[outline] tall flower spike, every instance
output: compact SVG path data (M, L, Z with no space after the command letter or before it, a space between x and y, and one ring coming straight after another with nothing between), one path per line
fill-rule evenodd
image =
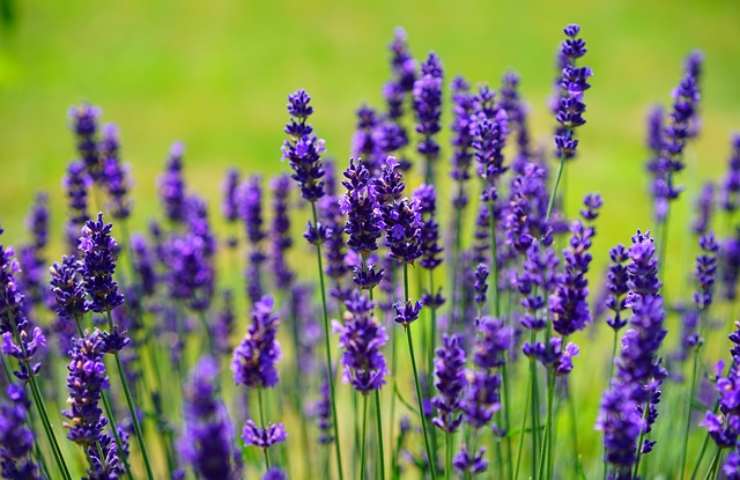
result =
M71 127L77 138L77 148L80 158L84 165L87 173L93 181L97 182L101 180L103 172L103 165L100 158L97 140L98 122L100 114L100 108L87 104L70 108L69 115L71 122Z
M314 111L310 103L311 98L305 90L299 89L288 97L288 109L291 119L285 128L285 132L290 137L284 141L282 148L283 158L287 159L294 172L292 178L298 182L303 198L310 202L314 202L324 195L324 187L323 182L324 170L321 164L321 155L325 149L324 141L316 136L311 125L306 122Z
M235 480L241 477L241 463L240 452L235 447L234 431L225 406L218 396L217 386L212 382L218 373L218 366L212 358L204 357L197 364L185 389L184 408L184 428L180 443L180 448L184 458L192 467L198 478L213 480Z
M345 180L341 183L346 187L346 192L343 198L342 209L347 214L347 220L344 230L348 235L347 245L360 255L362 262L353 268L353 280L360 289L370 289L376 287L382 276L382 272L368 264L367 260L369 255L377 250L377 241L382 234L382 220L378 208L376 194L371 184L370 171L362 164L350 158L350 165L344 173Z
M129 217L131 210L131 202L128 195L130 187L130 180L127 166L122 164L120 158L120 144L118 128L115 124L106 124L103 129L103 133L100 145L100 151L102 166L102 174L101 181L105 186L110 197L110 211L113 218L120 219L125 219Z
M435 219L436 213L436 192L434 187L430 185L420 185L413 193L413 199L418 204L421 217L421 256L420 265L426 269L431 270L442 264L442 259L438 256L443 252L439 244L439 225Z
M29 413L30 404L22 387L16 384L8 384L6 391L7 399L0 404L0 445L4 445L0 450L0 467L3 478L12 479L39 480L43 478L36 463L31 457L34 441L34 434L30 428Z
M740 228L736 228L735 233L728 238L722 243L719 256L721 265L720 276L723 287L722 292L725 299L730 301L737 298L738 280L740 277Z
M290 233L290 218L288 214L291 182L288 175L281 175L272 179L270 184L272 195L272 206L273 214L270 232L272 248L271 255L273 273L277 287L284 290L289 288L294 278L294 274L287 262L286 251L291 248L293 242Z
M384 385L387 372L386 364L382 349L388 338L384 327L376 322L373 317L374 303L355 289L345 303L347 311L344 324L335 323L334 328L339 335L339 342L342 349L342 363L344 367L344 379L355 389L364 394L380 388Z
M82 229L78 247L82 258L82 274L84 288L89 297L87 308L97 313L109 311L123 303L124 297L120 292L117 283L113 280L119 248L117 243L111 236L112 225L104 223L102 213L99 213L96 221L89 220Z
M438 394L433 398L432 403L436 410L436 414L432 421L434 425L446 432L452 433L456 431L462 421L462 415L461 406L463 398L463 393L467 383L465 375L465 352L463 348L463 338L459 335L445 335L442 340L442 345L436 350L435 371L435 384Z
M357 120L356 131L352 140L352 156L361 162L371 171L377 171L377 160L376 156L379 149L375 143L378 137L373 134L379 123L379 119L375 110L363 104L356 112Z
M458 183L458 189L453 199L453 207L460 209L464 208L469 201L465 190L465 184L470 178L470 169L473 157L472 151L473 139L472 131L474 108L474 96L470 91L469 84L461 77L455 77L452 83L453 121L450 127L453 133L451 142L453 147L452 166L450 177Z
M702 253L697 257L694 275L697 283L697 288L693 295L694 302L700 311L705 311L711 306L714 292L714 287L717 271L717 255L719 247L711 231L701 237L699 242Z
M273 313L273 301L271 297L265 296L254 304L252 311L252 323L246 335L240 344L234 351L232 358L231 367L236 383L253 388L269 388L278 383L278 372L275 365L280 356L280 348L277 338L278 316Z
M627 324L627 320L622 318L622 313L626 307L626 301L625 296L628 292L627 279L627 272L624 264L628 259L628 252L620 243L609 251L611 262L608 268L607 276L606 280L608 293L608 298L606 302L606 307L614 313L607 319L607 323L613 330L619 330Z
M84 315L87 310L88 306L81 276L81 264L77 257L70 255L62 258L61 264L55 263L50 269L50 290L53 297L53 308L57 316L55 324L55 329L60 336L61 344L65 353L71 346L71 338L77 331L75 322Z
M417 151L425 160L425 183L434 184L434 173L435 165L439 157L440 148L434 137L440 130L440 121L442 105L442 78L443 74L441 62L436 54L430 53L427 59L421 66L422 76L414 83L413 92L413 105L416 118L416 132L422 136L417 146Z
M575 157L578 141L575 136L575 129L586 123L583 117L586 107L583 99L585 91L590 87L588 80L592 75L591 69L587 67L576 67L576 61L586 53L585 41L579 38L580 27L575 24L567 25L563 30L567 38L562 42L559 54L559 60L561 71L558 83L558 89L555 113L556 119L559 125L556 130L555 137L556 156L564 160L569 160Z
M238 189L240 182L240 174L238 170L234 168L230 168L226 173L222 187L222 215L228 224L234 224L239 218L239 210ZM232 233L227 239L227 245L231 248L235 248L238 244L238 237Z
M263 226L262 205L262 193L261 178L257 176L252 176L241 185L239 190L240 204L240 211L246 232L246 236L248 244L248 261L245 273L248 296L253 303L258 301L264 293L261 270L262 265L265 261L266 257L262 249L262 242L266 236Z
M710 227L715 204L715 186L713 182L705 182L695 202L695 217L691 227L693 232L698 235L702 235L706 234Z
M66 229L67 240L71 250L75 251L81 227L86 223L89 218L88 209L88 192L90 184L90 178L85 172L84 165L79 162L73 162L68 166L66 175L64 179L64 185L68 201L69 214Z
M474 139L472 144L477 162L479 176L486 181L486 188L483 193L485 201L495 201L496 189L496 181L507 169L503 164L504 160L503 153L508 127L508 121L506 111L491 106L495 99L494 93L486 87L482 87L477 97L476 113L473 121L472 132Z
M177 142L172 145L164 172L159 179L159 194L167 219L174 223L180 223L185 219L186 211L186 200L185 183L183 175L183 163L184 147L182 143Z
M168 284L170 296L185 303L195 311L205 311L211 303L214 285L214 274L213 267L208 258L206 245L202 237L189 233L180 235L176 235L170 238L166 246L166 258L168 269Z

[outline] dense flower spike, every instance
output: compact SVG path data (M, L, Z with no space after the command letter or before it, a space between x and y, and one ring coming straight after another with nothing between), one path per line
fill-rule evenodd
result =
M285 441L287 437L286 429L282 423L271 424L264 428L259 427L251 420L247 420L244 425L241 437L247 445L251 445L265 449Z
M275 285L280 289L286 289L290 287L294 277L294 273L290 268L285 257L287 251L293 244L290 232L290 218L288 214L290 195L290 179L288 175L281 175L273 179L270 184L272 195L272 206L273 214L270 231L271 243L271 259Z
M69 115L71 122L71 127L77 138L77 149L81 160L87 173L93 181L98 182L102 179L103 171L103 164L100 157L97 136L99 115L101 113L99 108L88 104L84 104L79 106L70 108Z
M502 84L499 94L499 108L506 112L509 126L512 131L516 129L516 134L517 154L511 163L512 169L518 174L523 174L524 168L530 160L532 156L529 131L527 123L527 108L520 96L518 89L520 80L519 76L514 72L509 71L505 74L502 80Z
M484 457L485 453L485 448L479 448L477 453L473 454L469 453L466 447L464 445L459 452L455 456L453 460L453 465L457 471L463 474L477 474L486 471L488 464Z
M726 174L721 186L720 201L721 208L730 213L735 212L740 205L740 133L735 133L731 139L732 147L731 155L728 161L728 166Z
M720 276L723 287L723 297L727 300L731 301L737 298L738 284L738 279L740 279L740 228L736 228L734 233L721 244L720 255L719 254L721 267Z
M233 292L229 289L225 289L222 294L221 306L215 317L212 329L212 333L214 340L217 352L224 355L228 355L232 352L231 336L234 330L236 320L234 308Z
M130 245L134 267L136 271L136 277L138 281L138 285L143 295L150 296L154 294L159 278L157 273L151 248L144 236L135 234L130 237Z
M586 53L585 41L579 38L580 27L575 24L570 24L563 29L567 38L562 42L558 58L561 70L558 82L558 89L555 112L555 116L559 125L555 133L556 157L565 160L569 160L575 157L578 141L575 136L575 129L586 123L583 117L586 107L583 99L585 91L590 87L588 80L593 74L590 68L576 66L576 61Z
M306 122L314 111L310 103L311 98L305 90L299 89L288 97L288 109L291 119L284 129L289 138L284 141L282 148L283 158L287 159L293 171L292 178L299 183L303 199L313 203L324 195L324 187L322 178L324 173L320 157L325 149L324 141L315 136L311 125Z
M67 173L64 179L64 185L68 201L68 219L66 229L67 240L71 250L75 250L81 227L86 223L89 218L88 209L88 193L90 185L90 178L85 172L83 163L78 162L73 162L68 166Z
M475 271L475 282L474 286L475 292L475 303L482 307L485 304L488 287L488 282L489 269L485 263L479 263Z
M439 256L443 252L439 244L439 225L435 219L436 213L436 192L434 187L430 185L420 185L413 193L413 199L418 204L421 217L421 259L419 263L423 268L431 270L442 264L442 260Z
M30 428L29 413L30 404L22 387L16 384L9 384L6 389L7 398L0 406L0 458L0 471L3 478L12 479L37 480L43 478L37 465L31 457L34 441L34 435Z
M226 173L222 186L222 215L228 224L233 225L239 218L239 208L238 189L240 184L241 178L239 171L234 168L230 168ZM227 239L227 245L231 248L235 248L238 244L238 235L231 233Z
M241 460L239 452L234 446L234 431L225 406L218 397L218 389L212 380L217 377L218 366L211 357L203 357L195 367L190 380L185 390L184 429L180 442L180 448L183 456L190 465L198 478L217 480L235 480L241 477Z
M505 353L512 346L514 339L514 332L512 328L505 325L501 320L485 316L478 320L477 326L479 333L474 346L473 356L474 364L482 369L489 369L503 367L505 360Z
M341 183L346 187L346 192L343 198L342 211L346 213L347 219L344 229L348 236L347 245L360 255L362 261L353 268L353 280L360 289L372 289L380 280L382 272L367 263L368 256L378 249L377 241L382 234L382 219L378 208L376 194L371 182L370 172L363 164L352 159L344 175L345 180Z
M606 283L609 296L606 302L606 307L614 313L607 319L607 323L613 330L619 330L627 324L627 320L622 318L622 312L626 307L626 301L625 296L628 292L627 279L627 272L624 264L628 259L628 253L622 244L618 244L609 251L611 262L608 269Z
M403 190L403 184L398 163L390 156L383 169L382 177L375 183L378 200L381 205L382 217L386 233L386 244L395 258L401 262L412 263L421 255L422 227L421 216L418 202L401 197Z
M131 203L128 195L130 187L130 182L128 168L120 162L120 144L118 128L115 124L106 124L103 129L103 134L100 143L100 151L102 166L102 173L101 182L105 187L110 197L110 211L113 218L120 219L125 219L129 217L131 210Z
M339 335L339 342L342 349L342 363L344 367L344 379L358 391L364 394L382 387L385 382L385 377L387 370L382 350L387 341L387 335L384 327L374 321L373 315L374 303L357 291L353 291L345 303L347 313L343 324L335 323L334 328Z
M262 249L262 241L267 237L263 227L262 206L262 193L261 178L257 176L252 176L240 186L239 191L240 214L245 228L248 245L247 264L245 274L248 296L252 303L257 302L264 294L264 289L261 270L263 264L267 258Z
M318 440L320 444L325 445L332 443L334 439L333 434L330 399L329 392L329 384L325 374L321 383L320 390L320 397L315 406L315 411L319 432Z
M463 348L463 338L459 335L445 335L442 340L442 345L436 350L435 371L435 384L438 394L431 400L437 415L431 420L434 425L446 432L452 433L457 430L462 421L462 413L461 408L464 390L467 384L465 373L465 352Z
M76 332L75 322L82 317L88 308L85 291L81 275L82 268L81 263L77 257L70 255L62 258L61 264L55 262L50 269L50 290L53 297L53 308L58 317L54 326L62 341L63 351L67 351L71 344L72 335Z
M278 382L278 373L275 364L280 356L280 348L277 338L278 316L273 313L273 301L271 297L266 296L256 302L252 310L252 322L245 337L234 351L231 363L231 368L234 375L235 382L252 388L267 388L272 387Z
M695 270L694 274L696 279L697 287L693 297L697 308L701 311L707 310L712 303L717 270L717 254L719 247L712 232L702 236L699 241L702 254L697 257Z
M695 218L691 227L693 232L698 235L704 235L708 230L710 226L715 205L715 186L713 182L705 182L701 191L696 200L695 205Z
M453 148L451 178L458 183L458 188L453 199L454 208L463 209L469 201L464 187L470 178L470 168L473 160L472 147L473 143L474 103L474 96L470 91L470 87L464 78L459 76L454 78L451 85L453 105L453 121L450 128L453 133L451 142Z
M379 148L375 143L379 138L374 133L375 129L379 126L379 119L375 110L363 104L356 112L357 119L356 130L352 140L352 156L357 159L371 171L376 171L377 155Z
M486 87L482 87L477 97L477 110L473 121L472 132L474 139L472 144L477 162L479 176L486 181L486 189L483 193L485 201L494 201L497 197L496 184L498 179L508 169L503 165L504 159L503 154L508 128L508 118L505 110L489 107L489 102L492 106L496 95Z
M175 224L181 222L185 219L186 211L186 189L183 174L183 163L184 147L182 143L176 142L171 147L164 172L159 179L159 194L167 219Z
M430 53L427 59L421 66L421 77L415 81L413 88L413 104L416 120L416 132L422 136L417 146L417 151L425 160L425 181L430 184L434 184L434 173L435 165L439 157L440 147L434 137L441 130L440 121L442 106L442 78L443 74L442 67L439 57L435 53Z
M214 286L214 270L208 259L207 245L201 237L188 233L171 237L166 246L166 256L168 268L168 274L167 278L170 296L174 299L181 301L196 311L205 311L210 304L212 298Z
M119 250L117 242L111 236L112 225L104 223L102 213L99 213L96 221L89 220L82 229L78 247L82 258L82 277L85 290L89 297L87 305L88 309L95 312L107 312L122 304L124 300L123 296L119 290L118 285L113 279Z

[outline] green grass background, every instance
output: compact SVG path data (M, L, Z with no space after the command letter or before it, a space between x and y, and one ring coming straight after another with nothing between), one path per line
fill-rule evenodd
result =
M389 76L387 47L395 25L406 27L413 53L420 58L432 49L442 57L448 79L461 73L473 82L488 81L496 88L504 71L512 68L522 75L522 93L530 107L534 139L549 148L553 121L546 107L554 75L554 55L566 23L579 22L589 50L584 62L594 69L592 88L586 95L588 125L580 129L581 153L567 174L569 210L574 212L579 198L588 191L600 191L606 200L595 246L595 271L600 272L607 249L617 241L626 242L637 227L651 228L644 166L644 115L653 102L670 103L670 93L680 77L684 55L699 47L706 55L702 105L702 135L688 150L686 171L679 178L689 188L673 214L667 266L670 296L686 291L680 279L691 268L694 248L687 224L695 191L705 179L718 179L725 171L731 133L740 129L740 3L733 1L670 2L662 1L532 1L500 2L459 0L455 2L207 1L46 2L17 0L15 23L0 32L0 223L6 229L7 243L24 240L23 218L36 190L50 191L56 240L60 240L64 208L61 180L66 164L74 158L74 143L67 126L67 108L84 100L102 106L105 121L115 121L121 127L124 159L132 165L135 179L133 228L142 228L149 216L157 214L156 181L171 142L178 139L186 143L186 171L190 186L208 199L216 216L223 172L230 165L267 175L288 169L279 159L287 93L303 86L314 96L316 130L327 142L330 153L344 162L348 154L356 107L363 101L380 106L382 85ZM588 456L596 458L596 438L591 428L603 375L599 369L585 369L577 363L577 389L591 393L582 426ZM605 337L596 349L605 357L609 344ZM710 358L722 354L710 349Z

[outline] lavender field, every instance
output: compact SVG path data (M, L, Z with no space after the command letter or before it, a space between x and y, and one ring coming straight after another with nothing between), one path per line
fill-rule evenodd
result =
M675 43L651 69L649 57L609 55L602 12L539 25L553 55L514 24L503 37L489 31L488 40L523 46L507 68L466 71L468 57L415 21L383 32L369 48L346 52L367 33L342 33L348 44L314 52L295 56L287 79L269 80L284 64L264 61L301 35L268 35L256 63L249 105L229 104L229 69L188 47L186 55L204 63L183 67L175 57L156 67L152 86L135 75L98 81L39 80L29 72L53 68L52 55L31 68L17 52L44 51L30 36L54 11L14 5L1 34L10 41L0 52L0 118L7 120L4 187L0 194L0 389L0 474L8 479L473 479L740 478L740 214L740 107L738 96L737 34L718 21L716 31L685 47ZM321 51L361 56L383 69L353 83L352 72L321 68ZM206 79L183 106L167 109L173 97L152 95L158 88L178 93L178 67ZM125 68L127 55L148 45L132 37L130 46L111 50L113 68ZM198 113L244 109L249 120L235 126L233 113L203 119ZM134 4L120 11L121 25L147 7ZM85 92L58 108L60 92ZM114 92L136 91L130 106ZM238 46L217 58L238 58ZM74 4L59 25L78 15ZM624 77L603 79L602 70ZM219 3L213 16L230 10Z

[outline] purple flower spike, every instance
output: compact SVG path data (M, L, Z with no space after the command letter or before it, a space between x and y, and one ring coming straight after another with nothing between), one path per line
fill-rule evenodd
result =
M459 452L454 456L453 465L456 470L463 474L469 473L473 475L487 471L488 463L485 459L485 448L481 447L476 454L470 454L464 445Z
M399 301L394 304L393 307L395 311L394 321L402 325L407 326L418 318L422 306L420 302L413 302L409 301L404 303Z
M439 225L435 219L436 213L436 195L435 188L430 185L420 185L413 193L413 199L418 204L421 217L421 255L420 264L422 268L432 270L441 264L443 260L438 256L443 252L439 244Z
M253 420L247 420L244 425L241 437L247 445L252 445L261 448L267 448L285 441L287 437L286 429L282 423L271 424L264 428L258 427Z
M694 274L696 279L697 289L694 294L694 302L700 311L705 311L712 303L717 270L717 254L719 247L714 237L713 233L709 232L701 237L699 242L702 254L697 257L695 270Z
M185 424L183 434L180 440L180 449L184 458L192 467L198 477L210 480L236 480L241 477L241 453L234 446L234 431L225 406L219 398L217 386L213 382L218 373L218 366L212 358L205 357L197 363L185 390L184 409Z
M80 158L84 165L87 173L93 181L97 182L101 180L103 173L103 165L100 158L97 139L98 125L100 114L100 108L87 104L70 108L69 115L71 122L71 127L77 138L77 148Z
M625 264L628 259L628 252L620 243L612 248L609 253L611 261L608 271L606 280L609 297L606 302L606 307L614 313L607 319L607 323L613 330L619 330L627 324L627 320L622 318L622 312L626 307L626 303L625 296L629 290L627 284L627 272Z
M722 183L720 197L720 207L729 213L735 212L740 204L740 133L735 133L731 139L732 147L732 152L728 162L728 167L726 175Z
M73 162L68 166L67 173L64 179L64 185L68 201L68 206L69 210L66 230L67 240L71 250L75 250L81 227L86 223L89 218L88 209L88 193L90 185L90 178L85 172L83 163L77 162Z
M324 141L316 137L311 126L307 121L314 111L310 103L311 98L305 90L299 89L288 97L288 112L292 118L285 128L285 133L290 137L283 142L282 151L283 158L288 160L293 172L292 178L299 184L303 198L310 202L314 202L324 195L324 187L322 178L324 173L320 158L325 149Z
M276 285L280 289L286 289L290 288L295 275L288 265L285 255L292 245L292 239L290 235L290 218L288 214L291 184L289 176L281 175L273 179L270 184L272 195L272 204L273 216L271 224L270 233L272 247L271 252L272 267Z
M101 181L105 186L110 197L110 211L113 218L120 219L125 219L129 217L131 210L131 201L128 195L131 182L127 166L122 164L120 160L120 143L118 129L115 124L106 124L103 129L103 136L100 143L100 150L102 165L102 174Z
M119 248L117 243L111 236L112 225L104 223L102 213L98 213L97 221L89 220L82 229L78 247L82 258L82 277L85 290L89 297L87 308L92 311L100 313L110 311L124 302L124 296L120 293L117 283L113 280Z
M439 156L440 148L434 137L440 130L440 121L442 106L442 66L439 59L434 53L430 53L427 59L421 66L422 76L414 83L413 92L413 105L416 118L416 130L422 137L417 147L418 153L426 159L426 183L433 183L434 173L434 166Z
M166 165L165 171L161 176L159 180L159 195L167 217L171 222L178 223L184 221L186 213L186 188L183 173L183 163L184 147L182 143L177 142L172 145Z
M0 404L0 444L4 446L0 451L0 463L3 478L14 479L40 480L43 478L38 467L32 457L32 453L34 442L34 434L30 428L29 413L30 404L22 386L15 384L9 384L6 389L7 399Z
M248 245L248 260L245 274L248 298L254 303L258 301L264 293L261 269L267 258L262 249L262 243L266 236L263 225L262 206L262 193L261 178L257 176L252 176L240 186L239 191L240 214L245 228Z
M583 99L585 91L590 87L588 80L592 75L591 69L587 67L576 67L576 61L586 53L585 41L577 37L580 31L580 27L574 24L564 27L564 32L567 37L561 45L558 59L561 70L558 82L558 89L555 112L555 116L559 125L556 130L554 139L557 157L564 160L569 160L575 157L578 144L575 134L576 128L586 123L583 117L586 107Z
M474 96L470 91L470 87L463 77L457 77L452 81L453 121L450 127L453 133L452 140L453 153L452 160L451 178L458 183L458 189L453 199L453 206L458 209L464 208L468 203L468 198L465 192L465 184L470 178L470 169L473 157L472 149L473 139L474 107L475 109Z
M474 283L475 294L474 301L480 306L485 305L488 287L489 269L485 263L479 263L475 271L475 285Z
M252 323L246 335L240 344L234 351L231 364L231 368L234 375L235 382L252 388L269 388L278 383L278 373L275 365L280 356L280 348L277 338L277 329L279 322L278 316L273 313L273 301L271 297L265 296L254 305L252 312Z
M387 335L384 327L375 322L373 318L374 303L357 291L353 291L345 303L347 310L346 318L343 324L335 323L334 328L339 335L339 342L342 349L342 363L344 367L344 379L358 391L364 395L383 386L387 372L386 363L381 350L387 341Z
M462 421L462 412L461 408L464 390L467 384L465 373L465 352L463 348L463 337L459 335L444 335L442 342L442 346L436 350L435 371L436 380L435 384L438 394L431 400L437 415L431 420L434 425L446 432L452 433L457 430Z

